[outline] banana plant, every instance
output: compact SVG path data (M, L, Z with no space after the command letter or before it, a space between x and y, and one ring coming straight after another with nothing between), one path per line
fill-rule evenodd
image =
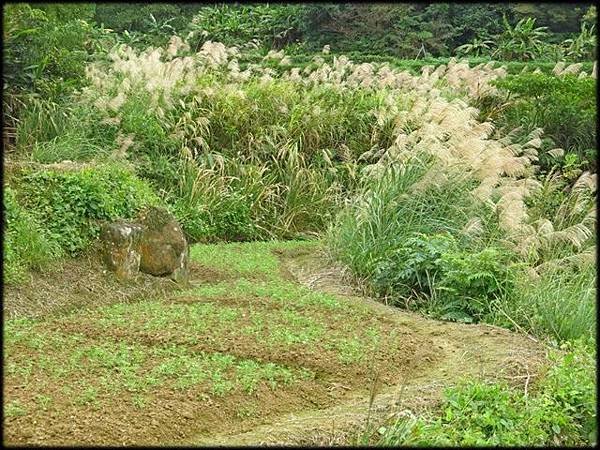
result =
M495 44L492 40L480 37L476 37L469 43L460 46L455 49L456 55L470 55L478 57L490 53L491 47Z
M592 59L594 56L596 48L596 41L595 24L593 24L589 27L584 23L582 23L580 32L575 39L566 39L562 44L565 50L566 57L573 60Z
M519 20L516 25L512 27L505 16L503 17L504 29L498 40L498 46L492 56L499 56L505 59L517 59L529 60L534 59L542 53L544 48L544 39L548 36L547 27L535 27L535 18L527 18Z
M175 28L168 24L176 18L171 18L166 20L162 22L158 22L154 15L150 13L150 19L146 21L149 28L148 32L152 34L173 33L175 32Z
M139 33L135 32L136 31L129 32L128 30L124 30L120 37L120 40L124 43L130 46L134 46L134 45L139 43L143 40Z

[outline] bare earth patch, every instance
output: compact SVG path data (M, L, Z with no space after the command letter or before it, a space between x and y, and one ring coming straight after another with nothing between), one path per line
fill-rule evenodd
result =
M356 293L313 243L274 242L196 246L192 250L192 280L189 288L174 290L172 286L144 290L140 280L132 284L130 295L108 295L117 289L91 260L80 276L63 270L51 285L47 274L18 289L5 291L5 312L9 312L4 331L4 427L6 444L190 445L283 443L292 444L321 444L344 443L367 423L408 409L415 412L438 402L442 389L464 376L503 377L520 383L533 381L544 359L544 348L526 337L492 326L443 323L388 307ZM66 306L58 299L44 310L43 295L35 291L36 281L55 294L66 293ZM92 282L101 295L83 289ZM171 283L155 278L147 283Z

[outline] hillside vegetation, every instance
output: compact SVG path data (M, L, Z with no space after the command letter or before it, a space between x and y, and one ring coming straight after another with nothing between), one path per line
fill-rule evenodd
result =
M147 206L164 206L178 219L191 245L194 258L214 271L226 271L213 256L219 254L236 274L186 293L183 300L145 299L133 306L120 302L38 321L19 317L7 320L5 355L13 378L43 371L47 383L38 387L36 399L48 398L52 377L75 377L88 363L108 384L72 387L80 404L55 408L111 408L120 392L128 392L135 407L144 408L147 393L159 385L170 392L189 388L219 396L288 385L319 386L319 370L277 363L277 345L317 349L327 371L350 366L357 387L370 365L359 356L385 349L381 371L391 376L403 366L395 356L402 345L380 322L367 329L371 313L360 302L317 294L272 275L279 270L272 253L281 247L319 249L328 263L342 268L346 282L365 295L439 321L500 326L535 340L553 355L544 371L527 378L524 391L499 381L471 380L448 389L442 403L417 416L378 423L349 443L464 445L577 445L595 442L595 386L592 379L596 344L596 114L595 7L554 5L556 23L537 5L483 7L475 5L144 5L138 12L123 4L7 5L4 10L4 282L15 292L72 258L92 258L102 222L133 218ZM226 333L243 323L254 342L244 354L232 355L214 343L243 339ZM30 399L11 393L8 418L28 417ZM198 351L186 340L205 332L206 319L218 327L213 341ZM137 346L153 332L177 346ZM128 348L98 338L106 332L131 340ZM52 345L62 350L44 360L38 351L53 351ZM181 334L170 335L171 323L181 322ZM296 305L281 312L273 300ZM339 313L335 330L325 318ZM124 376L113 386L109 381L115 371ZM51 401L38 400L44 412ZM163 365L147 365L155 357Z

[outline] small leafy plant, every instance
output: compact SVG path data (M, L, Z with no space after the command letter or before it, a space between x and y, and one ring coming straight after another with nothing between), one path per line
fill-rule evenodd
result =
M456 246L455 240L449 235L438 234L429 236L422 233L415 233L396 249L381 258L375 269L374 285L383 293L407 296L413 292L432 293L435 281L440 270L441 256Z
M26 270L30 269L37 270L41 269L54 259L60 256L62 252L59 245L40 224L17 200L15 192L11 187L5 185L4 190L3 232L4 236L4 280L9 283L17 282L21 280Z

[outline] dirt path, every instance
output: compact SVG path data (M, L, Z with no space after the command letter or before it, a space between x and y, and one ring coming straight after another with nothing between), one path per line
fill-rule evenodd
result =
M192 442L199 445L346 445L357 440L360 434L367 426L397 417L416 414L440 402L442 390L464 378L471 377L489 380L504 379L519 386L534 380L545 359L545 349L531 337L517 334L502 328L484 324L472 325L435 321L416 314L399 309L360 295L348 282L340 268L332 267L324 254L287 254L283 251L280 255L282 269L288 277L312 289L353 298L358 302L367 303L374 309L384 313L392 320L412 330L411 339L429 338L432 347L442 355L433 365L429 364L426 370L413 372L408 380L398 377L393 386L370 385L359 391L349 392L344 401L329 408L301 411L285 415L247 431L199 437Z
M94 308L119 302L127 303L143 297L164 296L176 288L175 283L166 278L154 277L140 273L133 282L120 282L99 263L100 258L99 249L92 249L85 255L75 258L64 258L54 263L52 267L40 273L30 273L26 280L17 285L4 285L3 313L5 319L26 318L36 319L62 315L86 308Z

